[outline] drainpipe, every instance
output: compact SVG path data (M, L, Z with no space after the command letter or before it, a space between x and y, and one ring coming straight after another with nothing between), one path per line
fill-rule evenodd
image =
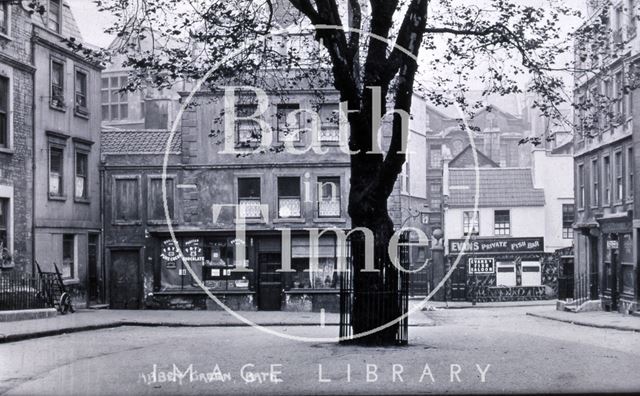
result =
M105 162L103 159L102 153L99 153L99 172L100 194L100 224L101 228L100 243L100 265L101 273L99 274L101 278L100 292L102 296L102 301L99 302L103 304L108 303L108 297L107 279L106 262L105 233L104 210L104 202L105 196L104 192L105 186L104 178L105 172ZM102 128L100 128L99 140L101 144L101 134ZM99 150L102 150L101 145Z
M32 256L31 268L32 274L36 273L36 207L36 185L37 187L36 178L36 111L37 107L36 100L37 97L36 92L36 77L37 69L32 75L32 124L31 133L32 153L31 157L32 165L32 209L31 207L32 215L32 222L31 226L32 238L31 242ZM35 42L32 36L31 43L31 61L33 66L35 67Z

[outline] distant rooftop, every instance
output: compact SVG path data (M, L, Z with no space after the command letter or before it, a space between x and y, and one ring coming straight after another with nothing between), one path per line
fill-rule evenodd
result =
M545 202L543 189L535 189L533 185L533 177L531 168L479 168L479 207L512 207L535 206L544 206ZM476 169L450 168L449 173L449 208L470 208L474 206L476 191Z
M102 154L165 154L170 136L170 131L166 130L114 130L104 129L101 134L102 141L101 142ZM182 140L180 132L176 132L171 142L169 149L169 154L180 154L182 147Z

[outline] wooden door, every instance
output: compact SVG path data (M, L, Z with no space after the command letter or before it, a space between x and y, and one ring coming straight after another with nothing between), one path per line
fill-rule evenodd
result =
M112 250L110 256L110 308L115 309L139 309L141 304L140 254L138 249L133 250Z
M281 268L281 257L280 253L258 253L259 276L258 305L259 310L272 311L276 311L281 309L282 295L282 288L281 273L276 271Z
M89 301L91 305L104 303L103 276L102 266L100 265L99 252L99 234L89 234L88 241L88 277L89 275L88 289Z
M451 276L451 297L452 301L466 301L466 280L467 276L465 267L461 262L454 271Z
M611 308L614 312L618 310L619 290L618 278L619 264L619 258L617 250L612 250L611 255L611 296L612 304Z

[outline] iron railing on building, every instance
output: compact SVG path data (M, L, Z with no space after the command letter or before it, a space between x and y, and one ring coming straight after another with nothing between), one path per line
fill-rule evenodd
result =
M57 280L52 276L41 276L14 271L0 274L0 310L16 310L45 308L50 307L50 303L46 297L46 290L50 290L53 283Z
M360 254L364 255L363 247L365 243L353 243L353 237L348 241L347 250L347 261L345 270L342 275L340 285L340 328L339 333L342 343L349 343L353 342L371 344L387 343L392 336L396 345L406 345L408 341L408 317L404 317L397 322L368 336L362 337L354 333L354 329L360 328L373 329L387 324L398 319L408 312L409 302L409 273L400 271L384 257L389 253L385 246L379 246L375 248L375 268L379 268L381 272L356 275L352 258L356 255ZM408 246L403 246L408 240L405 234L400 240L398 251L399 264L404 268L409 268L410 255ZM356 290L354 283L355 276L366 276L368 287L364 290ZM359 320L364 320L368 323L354 323ZM359 312L354 314L355 305Z

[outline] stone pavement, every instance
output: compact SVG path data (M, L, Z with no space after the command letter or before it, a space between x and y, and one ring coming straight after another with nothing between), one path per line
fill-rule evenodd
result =
M527 312L527 315L535 317L579 325L598 328L640 332L640 317L631 315L625 315L615 312L608 312L600 311L575 313L566 311L559 311L551 308L547 311Z
M60 315L50 318L0 323L0 343L10 342L75 332L126 326L174 327L219 327L250 326L252 323L246 323L224 311L131 310L78 310L75 314ZM321 313L312 312L252 311L253 312L237 312L249 321L261 326L337 326L339 322L339 313L326 313L323 318ZM434 321L426 316L423 312L418 311L410 315L409 326L431 326L435 325Z
M439 309L453 309L476 308L500 308L517 307L540 306L551 306L555 307L556 303L556 300L540 300L538 301L526 301L504 302L489 302L477 303L474 306L471 302L463 301L448 302L436 301L430 301L426 303L426 310ZM411 299L412 303L418 303L423 300L417 297L412 297Z

